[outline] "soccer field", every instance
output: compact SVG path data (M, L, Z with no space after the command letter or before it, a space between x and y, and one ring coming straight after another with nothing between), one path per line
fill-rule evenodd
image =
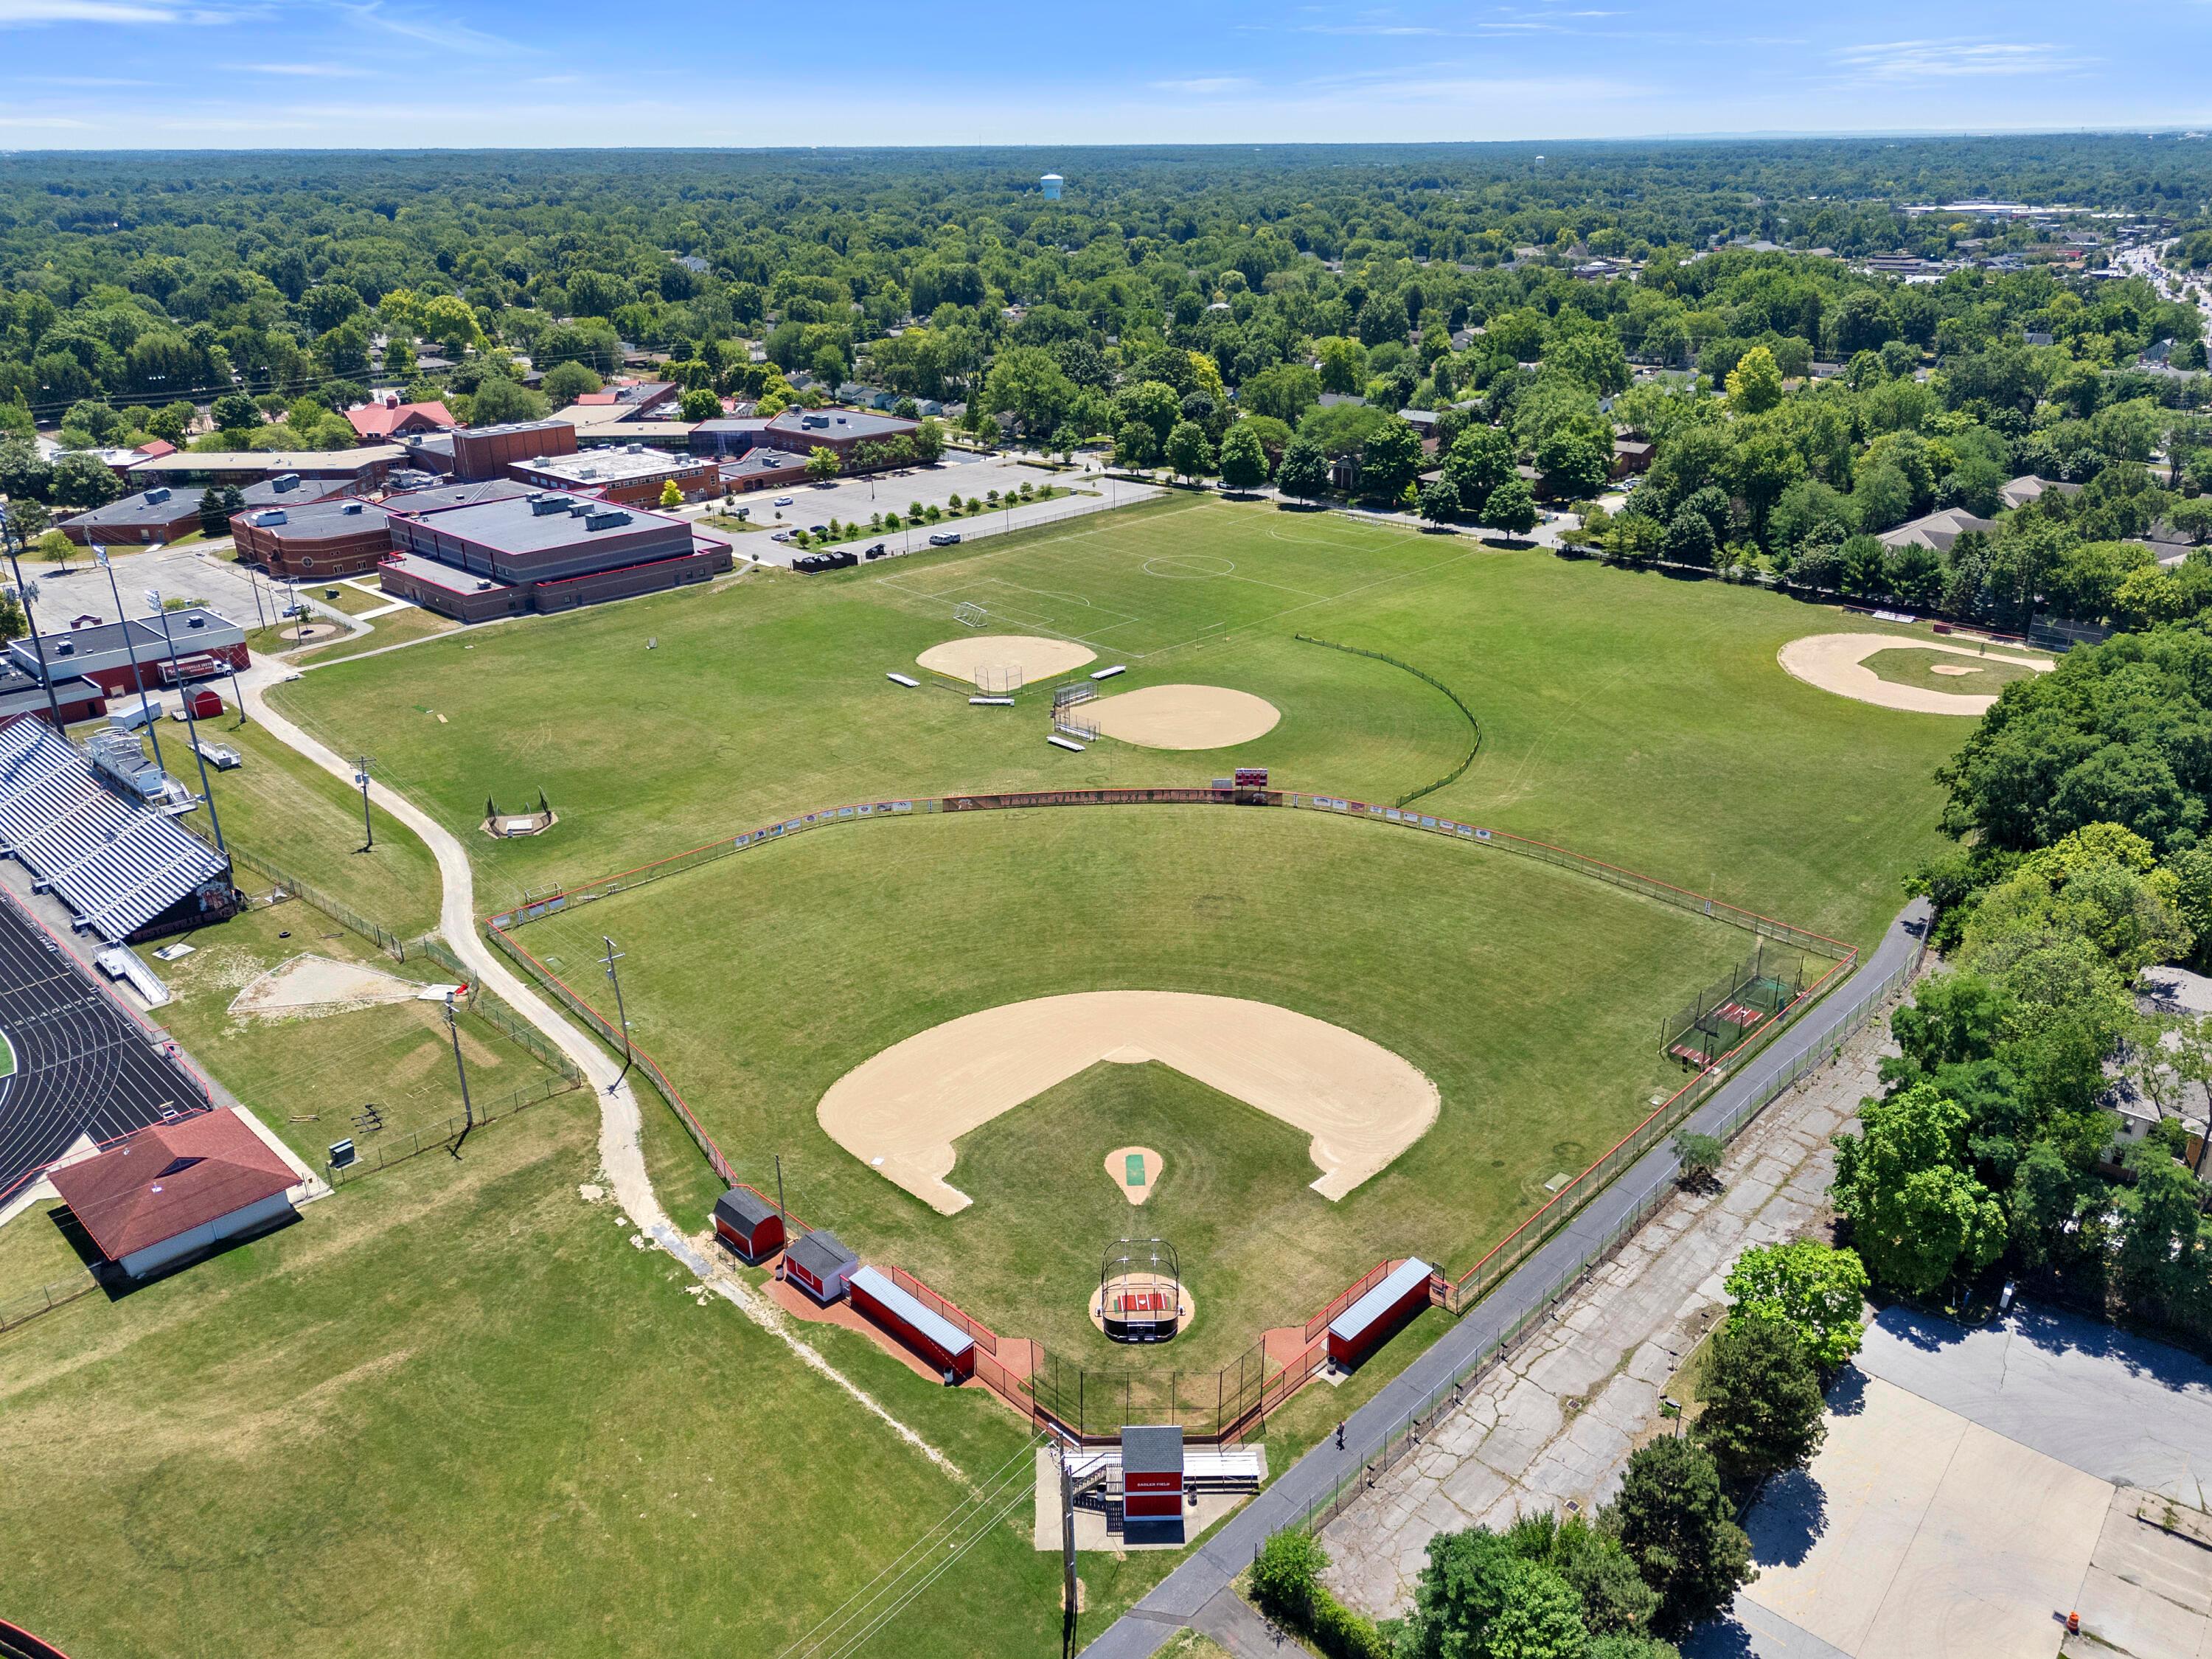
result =
M1863 944L1896 909L1899 876L1939 845L1933 771L1960 740L1957 722L1859 705L1792 680L1774 659L1786 640L1836 628L1836 612L1755 589L1670 578L1267 506L1182 498L968 548L815 578L773 575L454 637L313 672L271 695L341 752L375 751L381 776L435 813L471 847L487 909L558 879L587 880L782 813L845 801L973 789L1200 781L1237 763L1268 765L1282 785L1387 800L1443 776L1466 755L1468 722L1444 696L1397 668L1297 641L1298 631L1397 656L1450 684L1482 722L1483 750L1464 777L1427 805L1566 845ZM984 605L988 628L1066 635L1131 669L1110 690L1178 683L1224 685L1265 697L1282 717L1264 736L1228 750L1172 752L1106 741L1075 756L1048 747L1042 687L1014 709L978 709L939 685L904 690L884 678L965 630L951 614L963 602ZM543 787L562 819L545 836L495 843L477 830L486 797L529 798Z

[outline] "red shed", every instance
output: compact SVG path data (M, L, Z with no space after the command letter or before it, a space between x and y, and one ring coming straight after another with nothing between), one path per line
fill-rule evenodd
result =
M722 1242L748 1263L757 1264L782 1247L786 1236L782 1216L763 1195L747 1186L732 1187L716 1201L714 1210L714 1229Z
M1123 1480L1123 1512L1126 1520L1181 1519L1183 1507L1184 1462L1183 1433L1180 1425L1125 1426L1121 1432L1121 1460Z
M1430 1284L1433 1271L1425 1261L1416 1258L1404 1261L1333 1322L1327 1329L1329 1359L1343 1370L1352 1368L1393 1334L1411 1316L1431 1302Z
M843 1297L858 1264L857 1256L828 1230L819 1229L805 1233L787 1247L784 1257L783 1273L787 1279L798 1283L817 1301L826 1305Z
M896 1285L888 1276L872 1267L860 1267L852 1275L849 1282L851 1305L918 1352L949 1381L958 1382L974 1376L975 1345L972 1338Z

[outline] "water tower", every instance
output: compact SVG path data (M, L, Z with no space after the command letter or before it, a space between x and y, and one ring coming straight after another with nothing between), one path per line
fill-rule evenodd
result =
M1048 173L1042 176L1039 181L1042 192L1045 199L1054 201L1060 199L1064 183L1062 176L1056 173Z

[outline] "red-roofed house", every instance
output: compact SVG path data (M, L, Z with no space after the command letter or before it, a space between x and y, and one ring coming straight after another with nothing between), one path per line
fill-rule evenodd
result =
M400 402L396 393L386 392L369 402L349 410L346 416L362 443L385 443L407 434L450 429L459 424L441 401L411 404Z
M224 1108L149 1127L124 1138L95 1157L52 1170L47 1178L103 1255L132 1278L141 1277L234 1236L259 1229L291 1212L290 1191L304 1179L233 1109Z

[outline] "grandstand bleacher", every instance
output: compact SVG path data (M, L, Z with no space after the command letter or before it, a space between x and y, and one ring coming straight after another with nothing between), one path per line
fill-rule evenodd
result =
M228 860L168 815L126 799L100 782L85 755L36 716L17 715L0 724L0 851L15 857L73 911L79 927L112 944L174 932L234 914L239 905Z

